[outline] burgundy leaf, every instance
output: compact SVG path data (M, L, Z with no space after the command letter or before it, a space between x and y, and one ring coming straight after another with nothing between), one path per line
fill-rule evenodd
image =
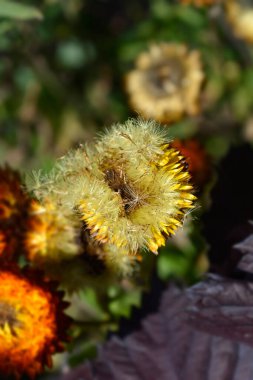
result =
M234 248L235 248L240 251L244 255L241 260L238 266L239 269L249 272L253 273L253 234L251 234L251 235L241 242L235 245Z
M224 278L216 275L212 275L205 280L194 286L187 291L189 297L192 301L192 304L189 308L189 317L192 324L196 327L209 333L253 345L253 283L233 280Z
M233 300L233 296L228 287L224 285L222 280L212 278L207 280L213 290L209 290L208 282L204 283L203 288L194 287L190 299L185 292L172 286L164 293L159 313L146 318L143 322L141 330L133 333L122 340L114 337L101 348L97 359L90 363L85 364L71 371L67 374L59 378L59 380L184 380L253 380L253 349L245 344L207 334L193 328L188 322L188 311L193 298L195 302L195 295L203 296L204 307L214 308L219 305L219 300L215 299L219 291L227 293L228 299ZM240 307L240 302L247 300L252 290L247 284L246 295L242 294L243 290L238 283L233 289L236 294L236 302ZM224 322L225 324L226 313L224 313ZM230 315L228 311L228 322ZM204 296L208 292L208 297Z
M192 325L208 333L216 335L253 345L253 282L246 280L252 278L253 268L253 234L233 247L243 255L238 265L238 269L251 274L244 277L244 281L227 278L215 275L210 275L203 281L189 289L187 292L191 305L189 309L189 319Z

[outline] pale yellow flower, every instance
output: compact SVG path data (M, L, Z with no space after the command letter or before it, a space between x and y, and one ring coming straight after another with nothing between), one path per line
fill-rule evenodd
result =
M226 14L229 22L231 25L236 36L250 43L253 43L253 7L250 1L226 0L225 3Z
M199 111L199 96L204 76L199 52L195 50L189 51L185 45L174 43L161 43L152 45L148 52L144 52L139 55L136 61L136 68L126 75L126 90L129 95L129 99L132 109L138 113L143 117L149 119L154 119L163 123L169 123L180 119L184 114L191 115L196 115Z

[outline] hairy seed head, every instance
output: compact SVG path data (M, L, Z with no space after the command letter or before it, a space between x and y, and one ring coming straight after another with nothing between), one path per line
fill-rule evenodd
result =
M165 244L166 238L173 233L182 225L185 215L192 209L195 198L184 158L178 151L171 146L171 142L155 122L138 119L130 119L124 124L115 125L97 140L96 144L92 148L83 147L71 152L59 161L55 170L48 179L43 182L39 190L42 197L50 193L50 197L74 212L84 224L92 240L102 244L108 244L127 251L130 255L136 253L141 249L145 248L155 253L160 246Z

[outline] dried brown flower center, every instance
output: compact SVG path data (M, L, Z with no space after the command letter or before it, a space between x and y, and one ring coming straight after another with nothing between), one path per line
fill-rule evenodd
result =
M176 91L181 87L184 76L184 70L182 64L179 60L172 59L165 62L159 64L155 66L148 70L148 75L150 79L150 83L152 87L152 90L156 92L157 96L163 96L174 93Z
M15 328L21 326L21 322L17 319L17 316L15 308L6 302L4 301L0 301L0 328L3 329L6 324L8 324L12 334L15 335Z
M133 186L128 182L124 173L121 169L107 169L105 172L105 179L111 189L119 194L122 200L124 210L127 215L138 207L143 204L143 197L141 197Z

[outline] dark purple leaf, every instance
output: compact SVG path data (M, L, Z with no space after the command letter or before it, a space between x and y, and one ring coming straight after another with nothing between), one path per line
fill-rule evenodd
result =
M188 295L192 302L192 304L189 309L189 317L192 324L196 327L209 333L253 345L253 283L233 280L212 275L205 280L194 286L187 291Z
M188 323L186 310L190 307L191 298L186 297L186 293L174 287L170 287L164 294L159 312L146 318L142 325L142 329L121 340L117 338L113 338L100 349L98 358L94 361L72 370L59 380L180 380L253 380L253 349L245 344L210 335L195 329ZM224 288L224 284L218 279L207 279L215 282L215 290L210 290L210 297L203 297L205 307L214 307L219 305L219 301L212 299L213 295L217 295L218 290L226 292L232 300L232 295L229 290ZM237 295L236 299L239 305L241 301L247 300L247 295L241 294L242 290L239 285L233 288ZM194 302L196 294L209 293L207 281L203 288L194 288ZM250 294L251 290L247 287L246 291Z
M59 380L186 380L190 379L199 380L253 380L253 374L253 312L253 282L237 280L216 275L208 275L205 280L185 291L172 286L164 293L159 313L144 319L141 330L132 334L123 340L113 338L101 348L97 360L71 371ZM238 267L239 270L253 273L253 234L234 247L243 255Z
M244 255L241 260L238 266L239 269L249 272L253 273L253 235L251 235L241 242L235 245L234 248L235 248L240 251Z
M209 275L205 280L187 290L187 292L191 305L189 309L189 317L191 324L197 328L212 334L246 343L253 346L253 281L240 281L215 275ZM250 236L235 246L234 247L242 254L242 258L238 265L238 269L249 273L253 273L253 235ZM250 278L249 276L244 279Z

